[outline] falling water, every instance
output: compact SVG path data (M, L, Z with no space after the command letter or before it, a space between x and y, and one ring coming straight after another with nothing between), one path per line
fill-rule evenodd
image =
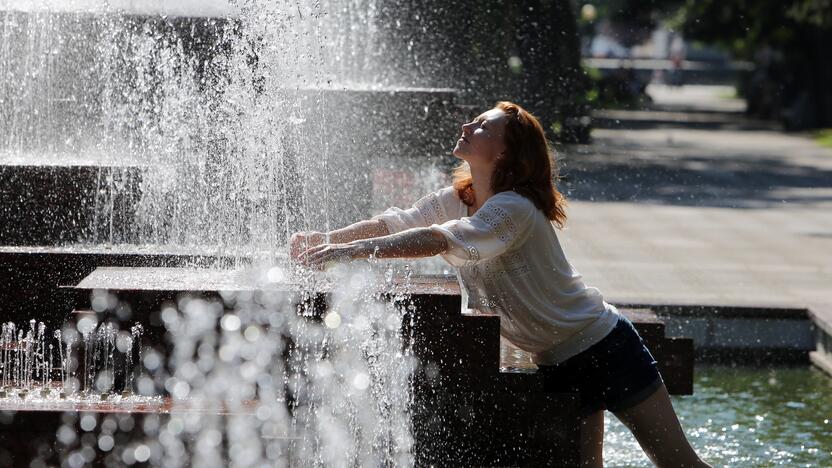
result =
M164 381L176 405L186 409L194 402L228 408L229 416L201 413L189 416L199 429L190 435L198 440L180 461L182 465L219 466L222 455L217 444L200 444L201 439L219 437L231 450L229 463L247 466L266 464L274 466L405 466L412 464L409 416L409 380L415 363L403 348L400 334L402 311L391 303L380 302L371 292L384 282L384 273L346 268L336 275L332 302L324 317L315 318L319 312L298 292L265 292L259 295L244 291L223 293L222 301L185 296L162 313L174 346L169 364L172 372ZM181 454L185 440L167 433L159 434L163 454Z
M432 101L389 101L396 91L412 92L395 85L413 74L393 61L397 51L388 49L377 24L383 9L378 0L326 0L315 2L249 0L215 1L202 5L192 1L159 10L128 1L107 2L90 0L71 7L43 7L39 2L15 1L0 14L5 47L0 47L0 99L5 103L0 124L0 162L19 164L66 164L94 166L97 174L87 241L94 243L129 243L187 247L246 256L274 253L295 230L333 228L369 214L370 174L387 154L425 156L396 138L399 133L418 133L440 119ZM392 118L409 120L408 129L394 131L388 127ZM403 102L415 109L397 109Z
M120 349L124 354L125 358L125 377L126 381L124 387L123 393L125 397L133 392L135 372L133 362L133 353L134 345L138 344L137 349L139 350L139 354L137 362L141 363L141 339L143 329L141 325L137 323L131 327L129 334L120 335L122 336Z
M62 334L60 329L56 329L53 336L56 340L58 349L60 366L59 367L60 383L61 383L60 387L61 389L65 388L66 384L67 375L66 368L66 362L64 356L63 349ZM69 355L69 350L68 348L67 355ZM51 366L51 357L50 359L50 368ZM50 343L50 350L52 345Z

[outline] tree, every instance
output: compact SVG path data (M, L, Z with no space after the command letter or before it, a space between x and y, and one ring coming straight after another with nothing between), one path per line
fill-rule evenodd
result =
M781 119L789 130L832 125L832 58L827 50L832 41L832 0L686 0L679 10L673 22L682 29L686 37L719 44L740 58L755 61L756 69L743 84L751 113L761 117Z

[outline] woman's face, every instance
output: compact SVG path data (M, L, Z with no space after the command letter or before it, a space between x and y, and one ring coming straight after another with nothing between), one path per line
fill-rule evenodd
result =
M466 161L471 165L492 164L505 149L504 135L506 122L506 115L503 110L495 108L480 115L471 122L462 125L462 135L457 141L452 154L458 158Z

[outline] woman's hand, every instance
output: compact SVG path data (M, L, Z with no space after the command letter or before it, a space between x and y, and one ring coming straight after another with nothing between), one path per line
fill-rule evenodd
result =
M305 231L303 232L298 232L292 235L289 242L289 248L290 258L297 260L306 251L321 244L325 243L327 239L327 234L315 231Z
M308 266L319 269L324 267L328 262L344 262L356 259L369 257L369 253L360 241L346 244L320 244L305 251L299 255L299 260Z

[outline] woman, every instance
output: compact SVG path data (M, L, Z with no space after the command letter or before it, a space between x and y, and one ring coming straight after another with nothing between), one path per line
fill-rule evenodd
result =
M552 163L546 135L536 118L516 104L502 102L464 126L452 154L465 162L455 171L453 185L422 198L409 210L393 208L378 216L329 233L308 232L295 234L290 241L291 256L311 266L321 266L329 262L365 258L422 257L440 255L457 269L469 307L501 315L501 334L514 345L531 353L550 390L579 392L582 406L581 454L582 466L602 466L604 410L609 409L631 430L645 452L658 467L710 466L700 459L686 440L655 362L630 322L604 301L598 289L586 287L578 273L569 265L557 237L555 226L562 228L565 221L565 200L552 183Z

